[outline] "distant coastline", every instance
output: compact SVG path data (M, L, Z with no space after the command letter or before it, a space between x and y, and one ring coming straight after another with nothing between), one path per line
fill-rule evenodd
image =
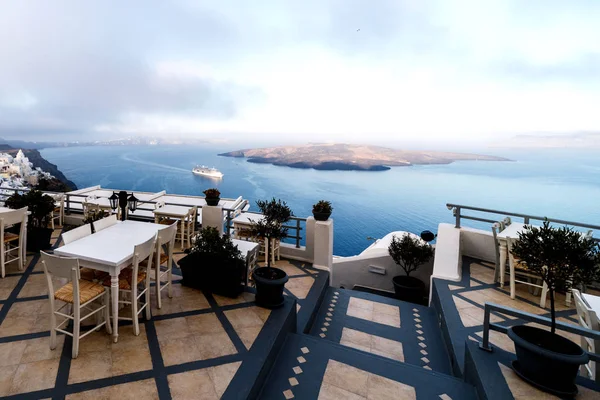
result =
M238 150L219 154L219 156L242 158L246 158L249 163L269 164L294 168L324 170L332 170L385 171L394 166L402 166L440 164L449 164L455 161L463 160L480 161L510 161L509 159L495 156L459 153L399 150L376 146L355 145L347 144L309 144L297 146L285 146L266 148Z

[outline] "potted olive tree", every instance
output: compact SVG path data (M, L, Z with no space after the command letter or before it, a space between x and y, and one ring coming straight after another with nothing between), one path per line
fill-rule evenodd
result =
M410 275L422 265L427 262L432 258L434 253L432 247L427 243L407 233L406 233L399 239L394 235L388 249L389 254L397 265L403 269L406 275L400 275L393 277L393 283L397 299L415 303L422 303L425 292L425 284L419 279Z
M263 216L259 221L252 221L252 231L253 235L262 239L270 245L273 241L283 239L287 234L288 229L283 226L294 214L284 201L273 199L269 201L265 200L261 200L257 201L257 205ZM276 308L284 304L283 290L285 284L289 279L285 271L271 266L271 254L267 258L267 267L261 267L254 270L253 277L256 287L256 303L261 306L268 308Z
M216 206L219 204L220 198L220 191L215 188L211 188L204 191L203 191L207 205L212 206Z
M550 331L531 326L519 325L509 328L508 335L514 341L517 359L513 364L513 368L519 376L543 390L562 396L574 396L577 392L575 381L579 367L588 362L588 356L577 344L556 333L555 291L558 286L568 290L573 286L589 283L597 279L599 274L598 245L592 238L588 238L568 227L554 228L546 220L541 227L528 226L526 230L519 234L519 240L512 246L512 253L525 266L528 271L539 276L547 285L550 298L552 321Z
M51 214L55 207L55 200L50 196L38 190L31 190L22 194L17 191L5 201L6 206L12 209L19 209L27 206L30 214L28 218L27 231L27 250L36 252L51 248L50 240L51 242L52 229L48 227L51 218Z
M227 235L221 235L215 227L207 227L200 230L195 237L194 244L187 255L178 262L183 277L182 284L187 286L230 297L236 297L242 292L246 266L244 258L236 246Z
M330 201L321 200L313 205L312 212L315 220L320 221L327 221L331 214L333 209Z

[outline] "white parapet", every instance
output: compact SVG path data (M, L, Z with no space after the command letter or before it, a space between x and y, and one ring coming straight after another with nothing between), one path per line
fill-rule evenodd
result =
M316 221L314 225L314 237L314 255L313 268L331 271L333 260L333 219L329 219L326 221ZM307 241L309 235L307 233Z
M219 205L217 206L210 206L206 205L202 207L202 227L213 227L217 229L221 235L223 233L223 207Z
M461 245L461 229L454 228L454 225L443 223L438 226L437 242L436 240L434 263L432 278L437 278L455 281L460 281L462 274Z

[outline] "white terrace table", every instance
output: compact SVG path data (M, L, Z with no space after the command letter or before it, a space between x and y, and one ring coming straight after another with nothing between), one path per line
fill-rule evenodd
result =
M160 230L166 227L163 225L127 220L111 226L101 231L77 240L69 244L56 249L54 253L61 256L78 258L82 266L109 273L111 277L111 290L113 314L113 339L116 344L118 339L119 275L122 270L131 264L133 256L134 246L151 238Z
M498 281L499 277L502 282L503 280L503 275L502 275L505 271L506 262L508 257L507 240L508 238L513 239L518 239L518 234L525 231L528 225L520 223L512 223L502 231L497 234L497 238L499 242L500 252L500 260L499 264L500 270L496 272L495 277L495 281Z

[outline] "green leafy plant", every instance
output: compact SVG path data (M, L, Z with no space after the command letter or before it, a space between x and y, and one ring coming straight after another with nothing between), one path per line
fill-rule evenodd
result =
M546 220L541 227L527 226L525 231L518 234L519 238L512 246L512 254L522 262L525 268L530 272L537 275L546 283L550 297L552 322L550 331L555 334L556 326L555 303L555 291L558 286L568 291L573 287L600 279L600 269L599 265L600 260L598 244L590 237L586 237L570 228L566 227L554 228Z
M408 276L422 265L430 260L434 256L433 248L427 243L408 234L404 234L400 239L394 235L388 249L389 254L397 265L399 265L405 272L407 277Z
M220 197L220 192L218 189L214 188L211 188L204 191L203 192L206 198L207 197L212 198L216 198Z
M90 210L85 218L84 217L83 223L86 224L95 222L99 220L107 217L111 215L107 212L108 211L93 209L95 210Z
M329 214L332 212L333 208L331 204L331 202L325 200L321 200L314 204L312 209L313 213L324 213Z
M194 243L190 251L190 254L201 253L209 253L219 257L223 257L223 259L235 259L243 261L245 260L237 246L233 244L230 237L227 235L221 235L217 229L213 227L206 227L201 229L195 237Z
M286 202L272 198L272 200L258 200L256 204L263 215L264 216L257 221L252 221L252 235L269 240L273 239L280 240L287 236L288 229L284 225L293 215L293 213L289 206L287 206ZM269 257L267 263L270 268L270 261L271 257Z
M46 228L50 222L51 214L55 207L55 200L50 196L38 190L30 190L22 194L18 192L16 192L5 201L6 206L12 209L19 209L27 206L30 213L28 227L29 228Z

